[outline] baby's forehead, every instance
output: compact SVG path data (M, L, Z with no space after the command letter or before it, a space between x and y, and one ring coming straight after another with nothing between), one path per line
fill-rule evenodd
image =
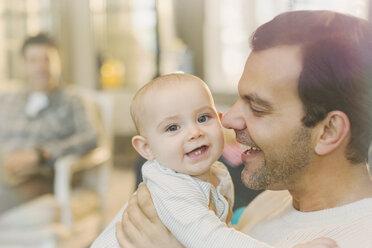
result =
M164 117L179 116L183 113L193 113L199 112L202 106L206 106L211 109L214 109L214 102L211 94L206 84L198 78L194 77L177 77L175 81L173 81L173 77L169 77L164 81L157 80L148 85L146 89L142 91L136 101L135 108L135 115L140 131L144 131L148 128L148 124L154 125L157 122L161 121ZM196 99L203 99L200 105L198 100L195 102Z
M188 99L185 102L184 95L192 95L193 97L204 98L208 100L212 106L214 105L211 94L203 81L199 82L194 80L194 82L188 81L182 82L178 81L177 83L172 84L164 84L153 87L146 92L146 95L143 96L141 106L142 104L142 110L150 113L163 110L167 110L167 112L178 111L174 107L174 105L181 101L187 103L189 103L196 99ZM166 104L154 104L154 101L166 102ZM190 106L188 107L192 108L192 104L185 104Z
M205 83L201 80L185 77L187 78L175 79L176 80L166 79L160 80L149 87L143 96L145 100L153 98L155 96L160 96L164 97L169 96L176 94L181 94L187 92L193 92L197 91L202 92L206 92L209 96L209 91Z
M191 85L197 87L204 87L205 83L200 79L196 77L189 75L175 75L177 76L172 76L161 78L160 78L153 83L151 88L155 90L157 90L161 91L165 89L171 89L184 86L189 86Z
M161 101L165 99L169 104L169 108L171 108L172 103L180 101L183 95L189 94L193 94L197 92L204 92L205 97L209 99L209 94L205 87L201 83L197 82L178 82L177 83L161 84L155 86L148 90L142 98L142 103L146 108L150 109L154 107L154 101ZM192 99L189 100L192 101Z

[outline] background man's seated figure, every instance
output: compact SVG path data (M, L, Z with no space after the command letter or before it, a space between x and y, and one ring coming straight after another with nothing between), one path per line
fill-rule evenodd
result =
M56 159L67 154L83 154L95 148L97 144L95 129L85 110L83 103L78 97L70 94L59 87L59 83L61 68L61 62L56 45L48 36L41 34L27 38L22 47L26 80L25 91L5 93L0 96L0 171L0 199L0 216L7 210L48 192L52 192L53 186L51 176L44 176L41 172L48 168L52 168Z

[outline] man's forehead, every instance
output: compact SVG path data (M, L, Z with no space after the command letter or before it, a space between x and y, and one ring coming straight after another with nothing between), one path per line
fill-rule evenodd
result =
M259 51L255 51L250 54L247 60L242 77L239 83L239 93L242 98L245 95L253 95L257 98L261 97L264 99L273 94L276 95L280 92L297 90L298 81L302 70L302 59L300 46L281 46Z
M29 44L25 49L25 55L32 54L40 54L40 52L46 53L49 54L54 54L52 55L58 54L58 50L54 47L46 44Z
M302 70L302 50L300 46L275 46L277 47L269 48L264 50L256 51L252 51L248 57L245 68L249 70L251 68L263 70L274 69L278 69L276 74L295 73Z

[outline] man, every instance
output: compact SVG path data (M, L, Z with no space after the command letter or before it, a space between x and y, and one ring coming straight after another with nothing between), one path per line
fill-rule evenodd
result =
M0 98L0 151L2 159L0 163L1 170L0 191L0 198L3 199L0 204L0 214L20 204L30 200L41 194L52 192L52 178L45 178L39 173L46 168L52 168L54 161L61 156L68 154L83 154L96 147L96 133L90 120L85 112L84 106L79 98L59 88L59 83L61 68L61 63L57 48L52 40L43 33L26 39L22 48L26 80L26 91L3 94Z
M284 13L258 28L251 39L252 51L248 58L238 87L239 98L235 105L226 113L222 121L224 126L235 130L237 141L247 147L242 156L244 167L241 179L248 188L267 190L255 199L246 209L237 227L243 232L276 247L291 247L297 243L304 243L320 236L326 236L335 240L340 247L372 247L372 182L367 169L368 150L372 137L372 45L372 28L368 22L354 17L327 11L299 11ZM131 199L121 225L117 225L117 239L127 247L180 247L178 243L160 222L154 209L147 189L142 185Z

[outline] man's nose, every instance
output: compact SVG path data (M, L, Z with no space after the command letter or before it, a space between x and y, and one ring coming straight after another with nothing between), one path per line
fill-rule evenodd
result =
M190 126L188 132L188 139L191 140L197 139L203 136L204 134L203 132L197 124L194 124Z
M244 114L241 108L239 101L237 101L229 110L228 112L223 115L221 122L224 127L229 129L242 130L246 128L246 124L245 119L243 115Z

